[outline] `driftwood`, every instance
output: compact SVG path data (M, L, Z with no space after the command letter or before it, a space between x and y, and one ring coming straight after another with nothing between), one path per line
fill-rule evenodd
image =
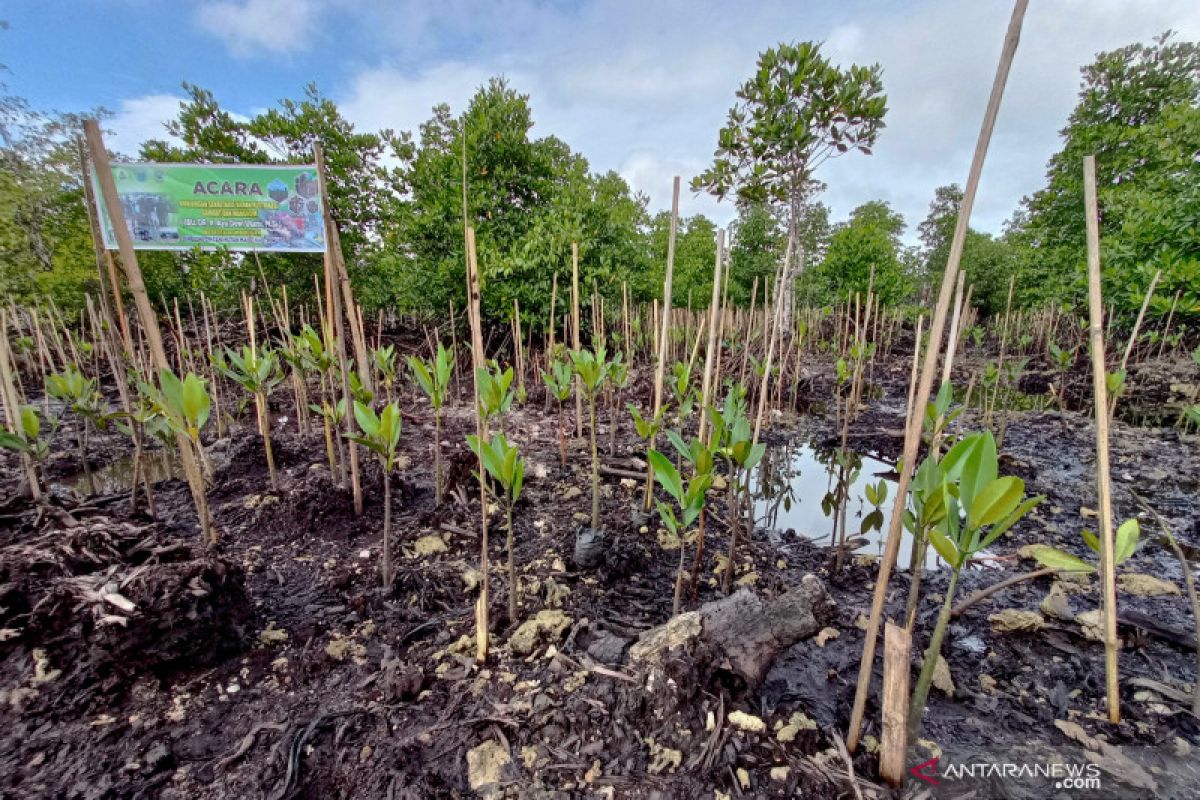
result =
M685 676L678 674L680 670L696 670L700 685L706 685L715 679L740 683L743 688L754 688L760 684L778 655L797 642L815 635L831 618L834 605L821 581L811 574L803 576L799 586L773 598L762 598L745 587L730 596L677 616L665 624L644 632L629 650L629 665L647 673L647 684L653 686L659 676L674 680L677 685L682 685Z

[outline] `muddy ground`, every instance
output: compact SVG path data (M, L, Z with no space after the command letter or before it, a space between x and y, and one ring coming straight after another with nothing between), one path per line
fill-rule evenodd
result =
M461 405L449 411L443 436L452 492L441 508L434 505L431 412L413 393L401 398L407 415L392 498L398 569L391 591L380 589L381 473L373 461L364 466L365 510L360 518L327 469L321 437L299 437L285 391L272 398L282 489L269 492L259 438L246 429L208 447L215 468L210 499L222 542L213 550L200 543L186 484L170 476L156 484L158 519L130 512L129 493L106 483L97 497L78 494L78 453L67 428L46 471L59 488L51 505L38 508L17 496L17 462L5 457L0 491L0 798L120 798L731 797L888 797L877 776L879 666L852 778L837 744L847 725L876 568L868 551L831 575L830 550L795 530L757 531L737 554L736 580L762 597L778 596L810 573L819 577L836 603L823 632L782 652L758 687L730 680L719 664L681 663L669 706L626 659L631 642L669 618L677 548L640 509L641 483L614 473L602 477L602 514L608 538L603 565L587 571L572 563L576 531L591 507L584 442L572 442L566 468L559 465L556 418L531 388L531 401L504 422L529 459L529 480L516 514L519 620L508 620L499 513L492 517L491 584L492 655L484 665L471 658L479 502L463 437L474 425ZM1200 796L1200 723L1187 711L1197 656L1179 565L1143 512L1144 545L1122 568L1122 722L1105 720L1103 648L1086 623L1100 600L1094 582L1041 578L1019 584L976 605L952 623L944 649L952 685L933 692L913 763L1050 759L1054 754L1100 765L1101 790L1018 789L1016 783L907 782L908 796ZM1095 506L1092 426L1083 413L1027 410L1009 413L1001 466L1048 500L991 550L996 559L965 572L958 597L1038 566L1021 555L1022 546L1043 541L1085 555L1079 535ZM1200 450L1195 436L1117 422L1112 436L1116 518L1139 515L1134 490L1165 517L1189 555L1200 556ZM900 455L908 360L898 354L875 366L870 404L854 427L851 446L889 461ZM772 419L767 442L834 442L828 368L808 365L792 410ZM684 596L689 609L721 597L715 571L728 546L722 497L710 505L698 584ZM623 414L611 449L607 415L601 414L602 461L607 467L640 475L642 448ZM98 470L129 455L124 440L112 433L98 436L91 459ZM1131 399L1190 379L1184 363L1140 384L1132 370ZM909 575L893 577L887 614L902 617ZM937 610L933 597L922 606L915 649L923 648ZM943 592L948 576L937 570L926 578L929 593ZM761 732L751 723L729 721L735 710L763 720ZM967 358L957 376L965 383L973 367Z

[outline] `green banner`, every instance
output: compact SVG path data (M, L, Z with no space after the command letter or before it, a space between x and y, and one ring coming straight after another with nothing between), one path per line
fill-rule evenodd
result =
M326 247L323 212L315 166L215 165L140 163L113 163L112 169L117 191L135 249L148 250L226 249L239 251L324 252ZM113 227L97 184L95 195L99 200L106 249L117 248Z

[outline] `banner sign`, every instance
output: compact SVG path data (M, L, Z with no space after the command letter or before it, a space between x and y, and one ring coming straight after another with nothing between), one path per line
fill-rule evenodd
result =
M114 163L111 170L135 250L187 250L192 249L279 252L324 252L326 247L323 212L315 167L304 165L218 165L139 163ZM99 189L96 185L106 249L117 249L111 221Z

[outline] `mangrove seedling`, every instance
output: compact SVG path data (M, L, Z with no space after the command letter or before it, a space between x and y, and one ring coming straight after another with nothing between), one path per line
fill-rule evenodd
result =
M385 388L385 399L389 404L392 400L392 388L397 377L395 345L387 345L371 349L371 358L373 367L378 374Z
M540 373L548 391L557 403L558 435L561 468L566 469L566 455L563 402L570 399L574 374L570 362L556 359L550 363L550 369Z
M920 728L921 719L951 613L953 599L962 567L976 554L988 547L1044 499L1040 496L1026 499L1023 480L1012 476L998 477L998 460L994 437L989 431L964 437L948 451L939 466L943 474L940 492L935 491L924 500L944 507L945 513L940 523L928 530L930 542L951 570L951 578L912 695L909 713L909 742L915 741Z
M623 360L623 354L618 352L609 364L608 374L610 389L607 393L609 397L609 452L615 452L618 423L617 411L619 407L623 390L628 386L630 378L629 364ZM615 400L610 396L615 393Z
M609 366L603 346L599 346L593 351L586 350L572 351L570 355L583 392L588 404L589 412L592 471L592 505L591 526L594 531L600 531L598 453L596 439L596 398L602 390L607 379Z
M673 507L659 500L656 507L663 525L679 540L680 553L674 597L673 616L679 612L685 564L685 539L688 530L700 515L704 506L706 494L712 482L711 455L709 462L709 472L693 474L685 487L679 472L667 457L652 448L646 453L657 481L674 501L679 510L678 517Z
M277 491L279 487L270 435L270 418L268 406L268 395L283 379L279 361L273 351L265 349L256 350L248 345L242 347L240 353L226 348L226 360L214 359L214 364L220 373L241 387L254 398L259 428L265 452L271 489Z
M169 369L161 369L159 375L159 388L144 382L139 382L139 390L166 422L171 431L184 437L207 476L211 471L200 437L202 431L210 417L212 401L204 380L190 372L181 380ZM202 532L207 535L210 542L215 544L216 536L208 511L205 483L203 478L194 479L190 473L188 477Z
M509 583L508 609L510 622L515 622L517 618L517 602L519 591L514 556L513 510L522 490L525 473L525 460L520 456L517 448L509 443L503 433L497 433L489 443L474 435L468 435L467 440L471 449L480 459L486 471L499 487L500 491L495 492L505 508L506 525L507 568Z
M673 377L671 385L676 411L676 423L678 428L682 429L684 422L690 415L694 407L696 396L696 392L691 381L691 365L686 362L678 362L673 365Z
M375 398L374 392L366 385L357 371L350 371L347 375L351 399L355 402L361 403L368 406L372 404Z
M1040 544L1031 548L1031 553L1035 559L1044 566L1055 571L1090 573L1098 571L1098 565L1048 545ZM1114 547L1114 567L1121 565L1135 552L1140 534L1140 524L1136 518L1130 518L1121 524L1115 534ZM1080 533L1085 545L1099 558L1101 551L1101 545L1095 533L1084 528Z
M728 593L731 585L739 536L743 523L741 507L741 497L744 487L748 485L748 476L765 454L765 444L753 442L752 428L747 413L744 391L736 385L727 397L722 412L712 407L710 413L713 419L712 443L715 451L719 453L727 460L729 471L729 503L730 545L722 581L722 592Z
M1057 374L1057 380L1052 388L1053 393L1058 403L1060 411L1060 418L1064 426L1066 425L1066 400L1065 391L1066 375L1069 371L1074 361L1076 353L1074 349L1062 349L1054 342L1048 342L1048 349L1052 364Z
M354 415L360 431L359 435L344 434L352 441L368 449L378 457L383 471L384 495L384 516L381 561L382 583L386 590L392 583L391 512L391 474L394 467L401 430L401 417L398 404L394 401L385 406L378 415L366 403L354 402Z
M435 440L434 445L435 467L435 503L440 505L443 498L443 486L441 456L441 426L443 409L454 366L454 357L439 341L436 357L428 361L417 356L409 356L408 363L411 371L418 384L429 398L434 411L435 423ZM390 387L388 391L390 398Z
M120 414L129 422L125 423L117 422L117 427L132 438L135 447L130 488L132 511L137 512L137 499L139 482L144 485L148 511L152 517L156 516L155 502L150 480L144 472L144 456L147 433L162 441L168 449L174 445L170 429L166 422L153 402L144 395L140 395L130 403L128 411Z
M282 362L288 365L293 389L293 396L298 428L302 435L307 435L309 431L309 414L307 395L307 389L304 378L305 369L304 356L305 345L302 337L289 335L285 332L280 338L276 350Z
M41 465L50 453L50 443L57 426L52 425L47 437L42 437L42 422L36 408L30 405L23 405L19 412L20 432L14 433L0 429L0 448L16 452L29 459L33 466L30 472L31 479L39 484L30 488L36 500L41 491L40 481Z
M342 451L341 438L336 435L338 421L344 417L344 397L339 401L333 399L335 392L331 378L337 363L331 349L327 348L321 336L309 325L305 325L295 339L296 344L305 372L315 373L319 380L320 404L310 404L309 408L322 418L326 445L326 452L331 474L336 476ZM341 409L337 407L340 401Z
M45 383L47 394L60 401L78 417L80 425L77 438L80 451L80 458L90 494L94 494L96 489L87 454L89 422L98 428L103 427L105 420L101 397L97 387L97 379L87 378L73 365L68 365L60 372L47 376Z
M507 413L510 409L514 399L512 384L514 377L514 371L512 366L502 371L496 361L490 361L487 367L479 367L476 371L480 411L486 422Z

